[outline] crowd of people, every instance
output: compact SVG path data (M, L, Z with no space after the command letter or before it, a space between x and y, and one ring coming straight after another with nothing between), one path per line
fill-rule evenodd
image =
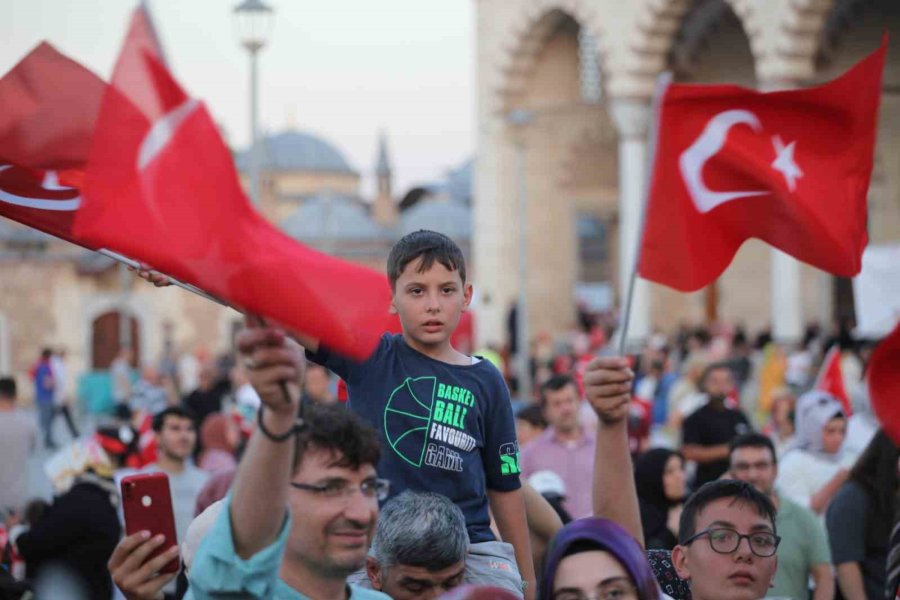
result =
M386 334L369 360L358 362L339 356L319 341L247 320L232 358L198 361L195 380L182 381L171 359L145 366L133 380L130 349L123 348L110 368L115 412L88 435L79 436L64 396L65 358L47 349L31 371L41 432L17 406L16 381L0 377L0 507L5 508L0 596L72 599L243 598L540 598L550 600L616 599L895 598L900 570L900 530L895 532L900 451L879 426L868 405L864 373L869 346L854 344L843 329L831 336L812 326L802 343L786 349L762 333L753 342L740 327L682 328L668 335L656 334L632 357L610 355L611 319L584 316L578 331L557 339L541 335L530 348L534 398L519 397L509 357L495 351L460 353L448 341L472 295L460 249L444 235L423 231L404 237L390 252L387 272L403 334ZM170 484L177 542L143 530L125 536L118 485L128 474L164 472ZM39 437L54 451L53 419L65 415L75 441L53 455L45 466L55 491L52 503L26 497L23 465ZM848 399L817 387L815 373L832 343L841 346ZM177 574L162 571L173 558L182 562ZM142 277L163 284L164 276L143 272Z

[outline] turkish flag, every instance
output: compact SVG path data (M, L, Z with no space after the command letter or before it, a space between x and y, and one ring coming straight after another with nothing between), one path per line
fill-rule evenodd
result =
M844 412L848 417L852 415L852 408L849 395L847 392L843 377L841 365L841 354L839 346L835 344L827 352L814 384L814 389L825 391L840 401L843 407Z
M249 312L265 316L287 328L314 337L337 352L360 359L369 356L387 326L390 291L383 274L327 256L296 243L254 211L241 189L232 158L205 106L184 93L153 51L135 49L145 38L128 36L102 105L86 174L82 207L76 215L74 231L98 246L106 247L139 260L182 281L190 283Z
M729 85L670 85L661 99L656 150L638 270L642 277L686 292L698 290L713 282L729 265L740 246L749 238L759 238L802 261L839 276L850 277L860 272L862 252L866 245L866 198L873 162L876 126L887 37L880 48L835 81L813 88L765 93Z
M107 85L89 70L58 52L49 44L41 43L0 79L0 209L0 215L77 244L86 245L72 236L72 223L81 199L79 190L101 101Z
M884 430L895 443L900 445L900 322L892 333L879 343L873 352L868 367L868 377L869 395L873 409Z

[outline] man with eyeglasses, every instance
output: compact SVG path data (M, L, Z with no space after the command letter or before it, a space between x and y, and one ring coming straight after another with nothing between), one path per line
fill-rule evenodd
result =
M812 596L813 600L832 600L835 592L834 576L831 567L831 554L825 529L820 520L808 509L779 494L775 488L775 480L778 472L775 448L770 438L761 434L754 433L740 436L731 442L729 477L749 483L771 499L777 510L776 525L783 538L777 553L779 563L772 589L768 596L801 600L809 598L809 579L813 579L815 591Z
M297 344L284 344L284 335L275 330L247 329L238 336L238 347L252 367L248 377L262 400L257 426L250 439L225 505L194 556L189 575L190 587L185 598L197 600L236 598L275 600L335 599L368 600L388 599L388 595L346 584L348 576L364 566L379 511L378 501L387 498L389 482L377 478L375 468L380 453L377 433L342 406L311 406L304 411L302 423L297 417L305 361ZM124 538L110 563L114 579L130 600L158 598L158 582L171 576L155 574L174 556L169 551L147 561L149 554L164 542L138 533Z
M776 534L775 509L770 499L747 483L733 480L718 480L703 485L685 503L680 520L679 543L672 551L671 561L679 578L690 581L690 594L694 600L756 600L765 596L773 581L777 566L776 553L780 539ZM619 357L600 357L591 362L584 376L586 396L599 416L594 476L594 515L615 520L639 541L644 540L633 478L621 476L632 471L627 435L627 418L634 376L626 359ZM674 588L657 573L657 578L665 593Z

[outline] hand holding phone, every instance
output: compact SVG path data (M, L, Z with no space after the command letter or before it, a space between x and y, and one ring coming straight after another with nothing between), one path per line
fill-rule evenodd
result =
M144 562L149 562L178 545L168 477L165 473L155 472L133 475L123 478L121 485L121 493L126 535L131 536L142 531L148 531L152 540L163 535L163 540L146 558ZM176 552L175 557L159 569L159 573L175 573L179 570L180 562Z

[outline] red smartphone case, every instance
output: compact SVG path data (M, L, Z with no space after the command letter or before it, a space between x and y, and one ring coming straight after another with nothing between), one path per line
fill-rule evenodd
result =
M128 476L121 480L121 494L126 534L131 535L143 530L149 530L152 537L163 533L166 541L149 556L147 560L154 558L178 543L169 484L167 474L160 472L155 472ZM177 572L180 566L180 559L176 558L165 565L159 572L170 573Z

